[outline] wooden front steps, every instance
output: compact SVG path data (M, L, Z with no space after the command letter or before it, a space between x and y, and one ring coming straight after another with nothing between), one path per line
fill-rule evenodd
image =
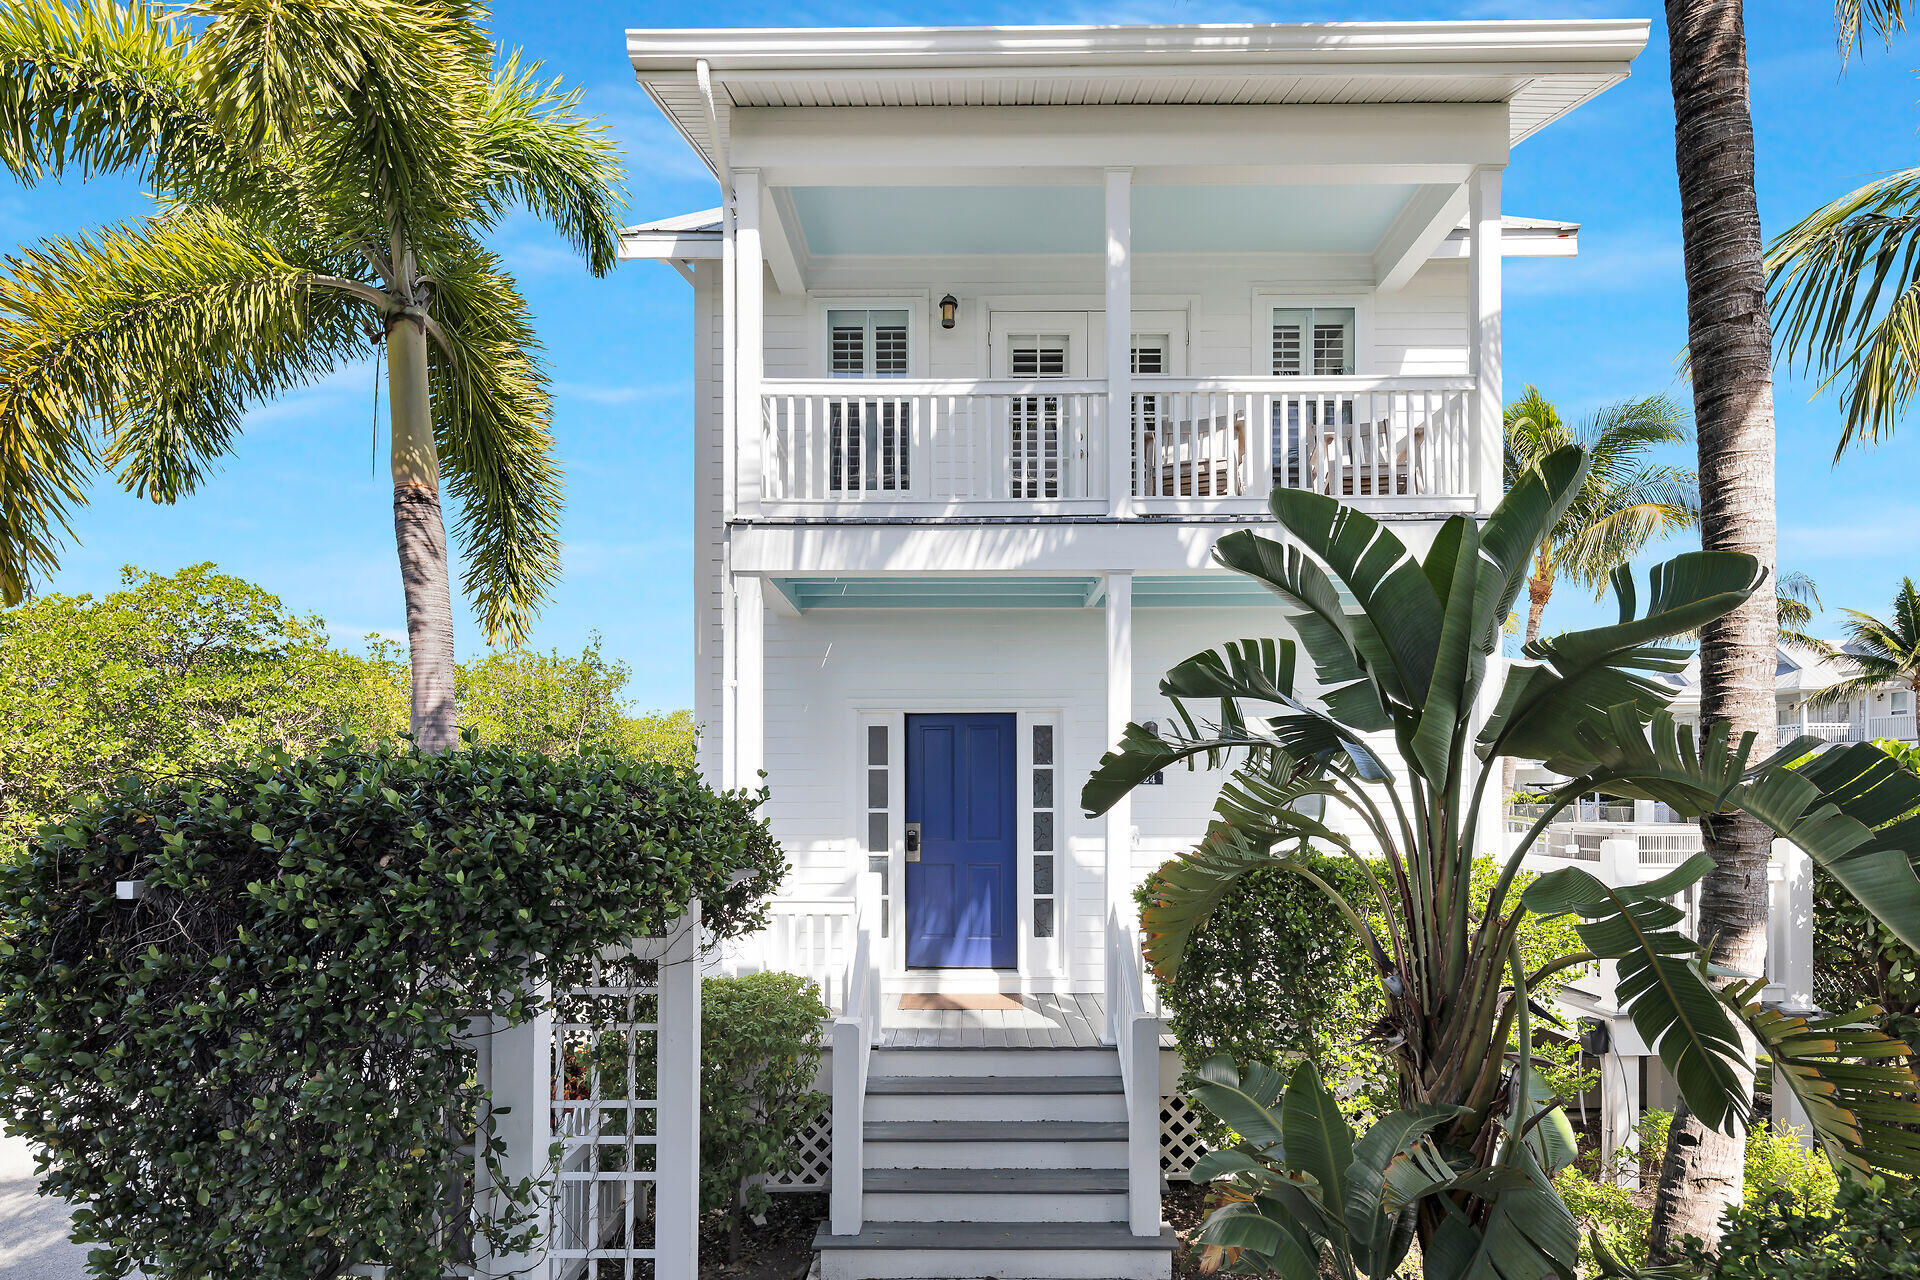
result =
M1164 1226L1157 1236L1135 1236L1127 1228L1128 1129L1117 1054L1113 1049L885 1048L872 1051L863 1137L862 1230L855 1236L834 1236L824 1223L815 1239L825 1280L1168 1280L1175 1235Z

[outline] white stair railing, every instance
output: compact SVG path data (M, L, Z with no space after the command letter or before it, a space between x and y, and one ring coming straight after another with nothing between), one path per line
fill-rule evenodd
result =
M1106 935L1108 1038L1118 1049L1128 1121L1128 1220L1134 1236L1158 1236L1161 1228L1159 1018L1146 1009L1138 930L1121 917L1118 906L1110 906Z
M857 877L854 916L854 948L841 985L845 1003L832 1025L832 1162L829 1227L833 1236L858 1236L863 1224L864 1153L863 1148L864 1102L871 1048L879 1036L881 1021L880 933L881 897L878 874L862 873Z

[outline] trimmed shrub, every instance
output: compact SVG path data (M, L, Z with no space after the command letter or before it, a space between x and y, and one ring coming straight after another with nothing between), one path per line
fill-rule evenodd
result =
M793 1140L828 1107L829 1096L814 1089L823 1045L824 1024L830 1014L811 979L789 973L769 972L704 980L702 990L701 1208L705 1212L725 1211L729 1218L729 1261L738 1258L742 1217L765 1213L771 1199L761 1179L793 1170L799 1158Z
M696 897L721 936L757 927L786 865L748 793L716 794L688 772L600 755L557 757L478 746L440 756L343 742L306 759L275 758L218 770L202 781L126 785L40 835L23 863L0 870L0 1120L45 1150L44 1190L75 1202L74 1229L98 1275L237 1276L311 1280L362 1262L384 1264L396 1280L426 1280L469 1258L464 1223L447 1230L448 1188L473 1170L472 1142L497 1173L498 1153L466 1034L482 1019L518 1022L600 948L658 931ZM529 1184L508 1189L509 1210L474 1227L498 1249L524 1243ZM115 881L144 879L143 899L116 901Z

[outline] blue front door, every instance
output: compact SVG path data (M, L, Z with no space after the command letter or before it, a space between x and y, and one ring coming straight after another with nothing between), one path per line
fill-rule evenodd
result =
M1015 763L1015 717L1010 714L909 715L906 719L906 822L920 824L919 860L906 863L906 960L911 967L1014 968L1017 962Z

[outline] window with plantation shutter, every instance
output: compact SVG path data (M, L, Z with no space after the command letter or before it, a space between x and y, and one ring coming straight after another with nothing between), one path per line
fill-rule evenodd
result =
M1271 335L1271 372L1278 376L1324 376L1354 373L1354 310L1350 308L1276 308L1272 312Z
M1057 396L1023 396L1010 401L1011 418L1009 423L1011 496L1017 498L1056 498L1060 496L1062 465L1062 403ZM1009 375L1017 379L1064 378L1068 356L1068 337L1057 334L1010 334L1007 346Z
M830 406L831 452L828 484L832 490L908 490L909 406L903 401L867 399L836 402ZM909 312L905 309L847 309L827 311L827 347L830 375L837 378L905 378L909 373Z

